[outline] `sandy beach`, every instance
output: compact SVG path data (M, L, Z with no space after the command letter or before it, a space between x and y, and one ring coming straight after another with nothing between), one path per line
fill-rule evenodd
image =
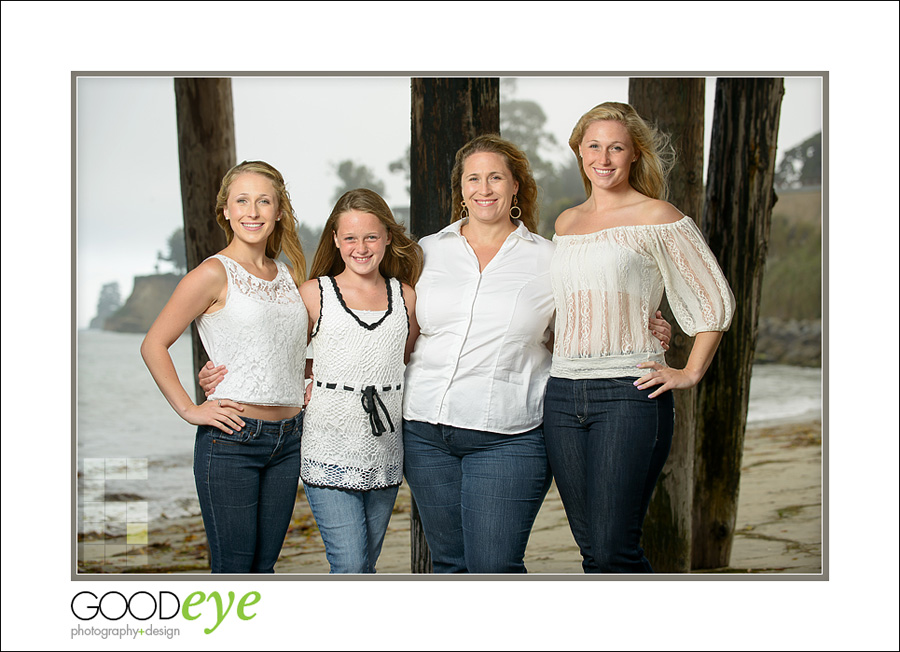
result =
M820 421L748 427L745 442L736 533L729 567L702 572L706 573L800 574L815 577L823 574L822 553L822 430ZM79 573L208 573L206 541L200 516L162 520L150 524L146 545L129 545L124 537L105 539L105 546L79 545ZM530 574L582 574L580 557L554 484L548 494L536 520L526 552L526 565ZM276 570L277 574L295 574L299 580L311 574L329 573L322 541L302 490L298 494L292 521ZM401 489L377 567L379 574L410 574L409 493L405 483ZM92 558L91 551L106 549L106 559Z

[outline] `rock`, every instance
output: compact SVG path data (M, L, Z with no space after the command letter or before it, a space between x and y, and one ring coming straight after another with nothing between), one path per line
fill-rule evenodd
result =
M760 319L755 358L755 362L817 367L821 365L821 320L784 320L768 317Z
M134 333L146 333L169 299L182 276L175 274L160 274L147 276L135 276L133 292L122 307L106 319L103 325L103 330Z

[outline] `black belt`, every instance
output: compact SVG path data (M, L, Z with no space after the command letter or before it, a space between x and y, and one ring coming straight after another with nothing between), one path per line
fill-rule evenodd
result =
M379 405L390 426L391 432L394 432L394 427L389 414L382 401L374 385L370 385L363 390L361 400L363 408L368 415L371 428L374 436L381 436L386 430L378 414L378 407Z
M380 436L387 431L380 417L378 408L380 407L390 427L390 432L395 432L395 428L388 411L384 405L378 393L378 389L374 385L370 385L358 390L362 392L361 401L362 407L369 417L369 421L373 436ZM338 389L337 383L323 383L320 381L315 381L318 387L324 387L327 389ZM398 391L402 388L400 383L395 386L382 386L382 391ZM346 391L357 391L357 389L351 386L343 385L342 389Z
M338 383L323 383L317 380L315 382L317 387L323 387L327 389L342 389L345 391L365 391L366 386L355 387L346 385L338 386ZM399 391L403 385L398 383L396 386L385 385L381 386L380 391L384 392L391 391Z

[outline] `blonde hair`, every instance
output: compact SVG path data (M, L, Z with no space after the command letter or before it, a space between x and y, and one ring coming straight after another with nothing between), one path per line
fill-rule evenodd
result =
M424 259L421 247L407 234L404 226L396 222L390 209L384 199L374 191L362 187L347 192L338 199L324 227L313 261L310 275L312 279L322 276L334 276L344 271L345 265L334 242L338 226L338 221L343 214L353 210L374 215L384 226L391 238L379 267L379 273L386 278L395 278L411 286L415 285L421 273Z
M275 229L268 239L266 245L266 256L276 259L283 250L293 267L292 276L295 283L299 286L306 278L306 261L297 232L299 227L283 177L279 171L264 161L245 161L230 169L224 176L216 201L216 221L226 233L227 243L231 243L234 236L234 232L224 213L232 183L243 173L253 173L262 175L272 182L276 196L280 219L276 224Z
M591 196L592 186L583 168L583 161L579 148L588 127L594 122L608 120L619 122L627 129L639 158L631 166L629 174L629 183L637 191L649 197L664 200L668 198L668 189L667 176L674 163L675 155L669 136L647 122L628 104L616 102L605 102L595 107L583 115L576 124L569 139L569 145L575 154L587 196Z
M513 143L495 134L486 134L475 137L457 151L451 175L451 183L453 203L451 218L451 223L461 219L462 206L460 202L462 195L462 181L463 169L466 159L473 154L483 152L500 154L503 158L514 179L518 182L517 205L521 212L519 218L528 230L534 233L538 233L538 192L529 161L524 153Z

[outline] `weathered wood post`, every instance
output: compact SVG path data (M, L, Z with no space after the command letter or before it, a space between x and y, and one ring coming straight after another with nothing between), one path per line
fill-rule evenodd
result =
M735 525L751 372L758 330L759 303L766 258L772 208L776 199L773 189L777 135L784 87L782 78L719 78L717 82L705 203L700 228L722 268L735 296L736 308L731 328L724 336L712 364L697 389L695 480L693 513L692 568L697 569L721 568L729 565Z
M179 161L187 268L189 272L206 258L227 246L225 234L215 221L215 199L223 176L236 162L231 80L227 78L175 78L174 83L176 105ZM195 376L208 359L199 338L196 326L191 324L194 371ZM195 379L195 399L199 404L207 399Z
M450 176L456 151L472 138L482 133L499 133L499 78L412 78L411 83L410 218L410 230L418 238L437 232L450 222L452 201L462 199L451 197L451 181ZM410 528L411 544L411 573L432 572L432 564L416 506L413 499Z
M629 83L629 102L642 117L656 124L659 129L671 136L676 155L676 163L669 176L670 202L699 223L703 204L703 155L704 131L705 78L630 78ZM689 572L691 567L691 544L694 471L695 389L674 391L676 421L671 451L651 501L643 532L643 548L656 572ZM673 326L672 342L666 357L668 365L679 368L685 367L694 339L682 332L665 299L661 308L665 317Z

